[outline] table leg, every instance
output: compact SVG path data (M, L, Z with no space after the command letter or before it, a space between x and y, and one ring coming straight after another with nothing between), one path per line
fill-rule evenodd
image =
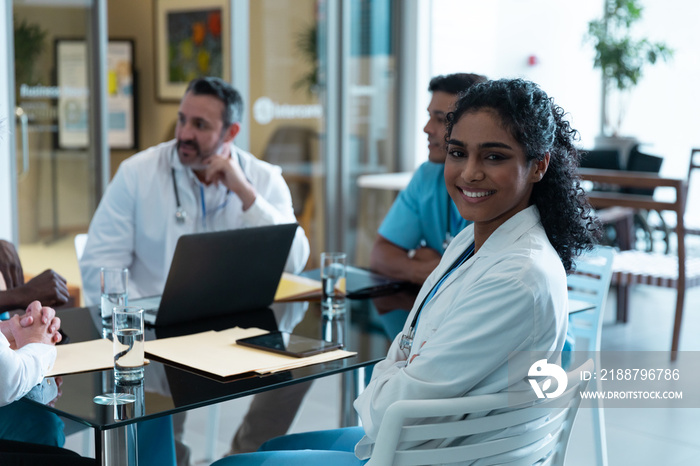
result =
M630 289L632 285L622 285L618 284L617 289L617 315L616 322L621 323L627 323L628 319L628 310L630 298Z
M125 426L107 430L101 432L101 444L102 466L137 466L138 462L137 453L138 449L137 436L137 424L133 423Z
M365 368L361 367L348 373L348 372L342 374L341 412L341 427L359 426L359 419L353 406L353 402L365 388Z

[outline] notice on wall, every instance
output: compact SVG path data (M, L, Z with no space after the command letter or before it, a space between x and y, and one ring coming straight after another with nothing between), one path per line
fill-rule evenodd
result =
M86 42L81 40L58 40L56 48L57 52L58 146L62 148L86 148L89 142L89 93L87 67L88 59ZM108 44L106 85L107 89L107 105L108 141L110 148L127 149L136 147L135 132L135 123L133 61L133 42L129 40L110 40Z

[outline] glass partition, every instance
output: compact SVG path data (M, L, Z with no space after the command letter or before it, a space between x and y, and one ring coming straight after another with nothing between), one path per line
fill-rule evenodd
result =
M349 38L350 42L348 62L349 78L348 87L350 111L349 116L349 164L343 164L349 168L343 176L347 178L349 198L354 201L348 204L345 212L348 228L344 239L345 247L356 265L365 267L369 266L369 253L377 233L377 229L396 193L392 191L360 188L357 183L358 176L395 171L398 163L395 147L397 129L396 116L397 63L394 42L394 3L389 0L363 0L350 3Z
M93 118L89 102L90 88L88 74L90 58L87 52L91 2L73 2L68 6L44 2L29 3L15 0L13 7L15 54L16 150L18 171L17 188L20 249L34 245L50 243L86 230L95 204L94 155L89 152L90 140L89 121Z
M250 151L259 158L282 167L284 177L290 188L297 218L309 238L312 248L312 256L308 266L316 266L323 233L315 222L319 211L320 179L323 175L320 170L319 137L323 113L319 100L316 78L317 60L316 34L318 18L315 0L263 0L250 3L250 90L247 102L250 118Z
M394 167L396 63L393 47L392 0L365 0L346 2L341 19L346 28L342 32L329 22L328 10L342 3L323 0L261 0L250 3L250 148L252 153L269 162L280 165L291 191L298 221L304 228L312 246L308 268L317 267L319 254L327 245L326 221L345 225L342 247L357 265L367 265L369 248L376 232L376 198L368 197L357 188L356 179L363 174L393 171ZM325 99L327 69L330 63L336 63L348 73L342 80L348 84L340 87L349 108L339 108L337 101ZM349 115L341 144L349 150L325 150L323 142L335 128L327 126L328 115L342 113ZM336 168L346 190L342 199L337 199L334 205L326 205L328 175L336 177ZM325 46L326 34L347 34L349 46L330 49Z

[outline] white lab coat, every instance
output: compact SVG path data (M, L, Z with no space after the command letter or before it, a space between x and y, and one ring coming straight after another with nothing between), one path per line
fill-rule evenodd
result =
M56 350L53 345L34 343L28 344L17 350L12 350L6 337L0 332L0 380L0 406L7 405L24 396L35 386L41 382L44 376L53 366L56 356Z
M296 222L289 190L281 174L281 168L262 161L231 144L232 157L238 157L244 173L257 192L256 200L248 210L243 211L240 199L221 185L203 186L190 169L181 164L175 150L175 139L150 148L131 157L123 162L108 187L91 221L87 243L80 264L85 300L88 305L98 303L100 298L99 267L129 267L129 299L162 294L178 238L185 234ZM286 271L297 273L303 270L309 255L309 245L303 229L299 226L285 267ZM180 204L187 215L185 223L178 223L175 216L177 205L172 172L174 168Z
M521 387L529 367L508 368L509 354L516 351L541 351L548 357L562 350L566 334L568 310L566 274L560 259L548 240L536 208L532 206L515 215L498 228L469 260L450 275L422 311L410 353L399 348L401 333L393 341L386 359L375 366L370 383L354 403L367 435L355 447L359 458L368 458L386 409L395 401L405 399L439 399L500 392L515 384ZM469 225L451 243L438 266L423 285L402 332L407 333L419 305L427 294L449 267L474 240L473 225ZM414 353L418 355L411 363L406 363Z

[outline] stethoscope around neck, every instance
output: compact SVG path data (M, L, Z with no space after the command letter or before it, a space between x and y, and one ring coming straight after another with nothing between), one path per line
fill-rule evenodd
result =
M187 218L187 212L183 208L180 201L179 196L179 191L177 185L175 171L174 166L171 170L171 174L173 185L176 202L176 209L175 216L177 224L184 224Z
M176 179L176 172L174 167L171 167L171 175L175 197L176 205L175 219L178 224L184 224L187 219L187 213L182 206L179 196L179 191ZM215 210L225 207L228 201L228 196L231 190L227 190L226 199L223 204L218 207ZM202 199L203 215L206 216L206 207L204 203L204 198L202 193ZM241 161L240 155L236 150L236 155L238 159L239 166L244 170ZM250 181L244 171L244 176Z

